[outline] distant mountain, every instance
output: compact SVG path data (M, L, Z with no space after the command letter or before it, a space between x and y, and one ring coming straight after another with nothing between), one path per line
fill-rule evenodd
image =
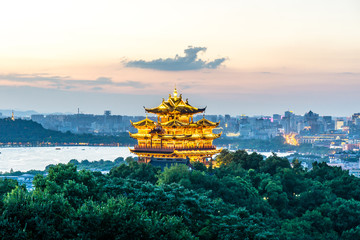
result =
M22 111L7 109L0 109L0 113L2 113L3 117L8 117L12 116L12 112L14 112L15 117L29 117L34 114L38 114L37 112L32 110Z
M120 136L97 136L89 134L75 134L68 132L64 133L57 131L49 130L45 129L39 124L30 120L25 120L17 119L13 121L9 118L0 119L0 143L5 143L14 142L18 143L20 142L23 144L28 143L32 145L36 145L45 142L55 143L62 144L77 143L100 144L113 144L126 145L135 144L135 141L129 137L128 133L124 133Z
M0 113L2 113L2 116L5 117L10 117L12 116L12 112L14 112L15 118L27 118L32 117L30 116L36 114L53 115L61 115L65 114L66 115L73 114L75 113L66 112L64 113L60 112L44 113L40 113L36 111L32 110L25 110L25 111L6 109L0 109Z

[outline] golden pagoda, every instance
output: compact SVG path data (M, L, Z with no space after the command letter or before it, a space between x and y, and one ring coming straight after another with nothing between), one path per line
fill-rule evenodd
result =
M145 108L146 113L157 114L157 121L153 121L147 117L139 122L130 122L138 131L137 133L130 133L131 137L138 140L138 144L130 151L139 156L139 161L147 163L152 159L161 160L177 160L186 159L192 161L201 161L206 164L206 160L211 159L213 155L219 153L222 149L217 149L213 144L213 140L221 136L221 133L217 134L213 133L213 129L219 125L219 122L212 122L203 117L200 121L193 122L193 115L204 112L206 108L197 108L190 105L187 99L184 102L181 93L179 97L175 86L172 97L170 93L168 100L163 99L162 103L158 107L152 108Z

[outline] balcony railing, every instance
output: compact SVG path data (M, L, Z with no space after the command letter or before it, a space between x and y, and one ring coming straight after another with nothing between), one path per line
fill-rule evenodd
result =
M140 151L159 152L172 152L175 150L179 151L183 151L202 150L212 150L216 149L216 147L212 145L208 146L190 147L171 147L161 146L163 147L157 146L153 146L139 145L135 145L134 148L135 150Z

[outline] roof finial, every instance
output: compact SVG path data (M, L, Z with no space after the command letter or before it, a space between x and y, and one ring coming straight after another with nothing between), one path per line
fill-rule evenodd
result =
M177 99L177 93L176 84L175 87L173 94L174 98Z
M14 112L15 111L12 111L12 115L11 120L14 121L15 121Z

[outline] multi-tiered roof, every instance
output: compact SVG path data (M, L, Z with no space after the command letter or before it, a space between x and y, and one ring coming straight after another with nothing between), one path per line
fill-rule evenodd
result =
M145 108L146 112L153 113L159 115L191 115L199 113L204 112L206 108L197 108L190 105L187 99L184 103L181 93L179 98L178 96L176 87L173 94L173 96L172 97L170 93L167 101L163 100L161 104L157 107L153 108Z
M220 137L221 133L217 134L213 133L213 129L219 125L219 122L213 122L208 120L203 117L200 121L193 122L193 115L204 112L206 108L197 108L190 105L187 99L185 102L180 94L179 98L175 87L175 89L172 97L170 93L167 101L163 100L161 104L154 108L145 108L146 112L156 114L157 116L157 122L152 120L147 117L139 122L131 122L134 127L138 129L138 133L130 133L130 136L138 140L138 144L131 151L136 154L146 162L152 157L159 159L164 158L189 158L192 160L202 160L206 158L211 158L212 155L221 151L211 144L213 140Z

